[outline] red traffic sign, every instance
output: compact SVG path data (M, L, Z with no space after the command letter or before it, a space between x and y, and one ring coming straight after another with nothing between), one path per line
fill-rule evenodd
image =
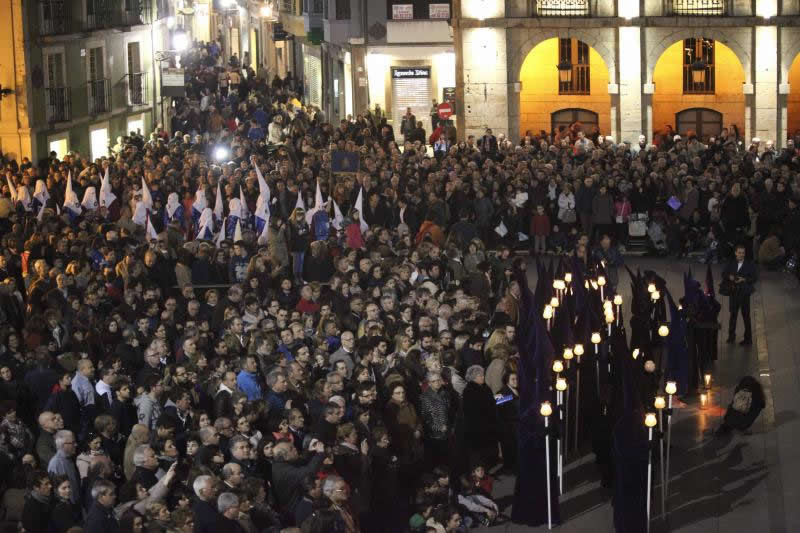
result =
M438 105L438 114L441 119L446 120L450 118L453 114L453 109L450 103L445 102Z

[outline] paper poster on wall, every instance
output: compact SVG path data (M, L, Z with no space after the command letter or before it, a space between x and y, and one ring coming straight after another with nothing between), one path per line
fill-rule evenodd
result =
M392 4L392 20L413 20L413 4Z
M450 5L445 3L437 3L435 4L429 4L429 19L450 19Z

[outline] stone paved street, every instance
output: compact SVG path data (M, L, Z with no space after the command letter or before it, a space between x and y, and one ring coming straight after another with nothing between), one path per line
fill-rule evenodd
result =
M799 532L800 528L800 443L800 327L800 291L796 280L784 274L762 273L752 304L754 344L748 347L724 344L728 317L728 301L724 298L720 321L725 325L720 337L720 352L714 368L713 408L699 411L697 398L688 398L687 407L676 411L673 428L672 473L666 520L660 514L660 486L656 486L651 532L720 533L755 532ZM563 523L561 531L603 533L613 531L610 493L601 488L591 453L571 458L565 474L565 493L561 500ZM733 388L743 375L756 376L764 386L768 404L747 435L737 434L717 440L711 437L731 399ZM704 279L705 265L646 259L631 259L628 265L656 270L665 278L676 299L683 295L682 274L690 266L696 278ZM508 514L513 497L513 478L502 476L496 485L500 501ZM524 527L509 523L481 531L533 532L547 529ZM627 305L630 286L627 273L620 271L620 284ZM717 284L721 270L720 265L714 269Z

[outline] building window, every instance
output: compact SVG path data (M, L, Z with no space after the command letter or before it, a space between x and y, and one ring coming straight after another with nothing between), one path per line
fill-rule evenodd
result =
M728 6L729 0L665 0L665 15L714 16L726 15L728 12Z
M599 127L598 114L589 110L577 108L563 109L551 114L551 131L557 132L561 126L569 127L576 122L580 122L583 126L582 131L587 132L592 131L593 127Z
M389 20L438 19L450 19L451 2L448 0L387 0L387 17Z
M544 17L548 16L563 17L576 16L581 17L590 15L590 7L589 0L535 0L534 4L534 16L540 16Z
M350 0L335 0L336 12L336 20L349 20L351 17L351 11Z
M683 94L715 94L714 41L703 38L684 39L683 70Z
M572 65L571 79L567 82L559 81L559 94L564 95L586 95L590 94L590 79L589 46L585 43L576 39L567 39L563 38L559 40L559 52L558 63L568 63ZM559 71L554 74L559 76Z
M712 109L702 108L690 108L676 114L676 125L678 133L685 137L692 132L701 140L707 141L709 137L718 136L722 129L723 121L723 117L721 113Z

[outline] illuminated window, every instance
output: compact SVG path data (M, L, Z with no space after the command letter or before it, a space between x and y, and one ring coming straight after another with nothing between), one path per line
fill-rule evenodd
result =
M717 16L727 14L729 0L667 0L665 7L666 11L665 15L684 15L707 16Z
M580 122L583 126L582 131L587 132L592 131L593 127L598 127L599 123L598 114L586 109L573 108L569 109L562 109L551 114L551 131L557 132L561 126L569 127L576 122Z
M714 94L715 90L714 41L709 39L701 38L684 39L683 68L683 94Z
M567 39L563 38L559 40L559 56L558 60L559 64L568 63L572 65L570 80L566 82L559 81L559 94L566 95L586 95L590 94L590 78L589 47L587 44L576 39ZM560 75L557 71L555 75Z

